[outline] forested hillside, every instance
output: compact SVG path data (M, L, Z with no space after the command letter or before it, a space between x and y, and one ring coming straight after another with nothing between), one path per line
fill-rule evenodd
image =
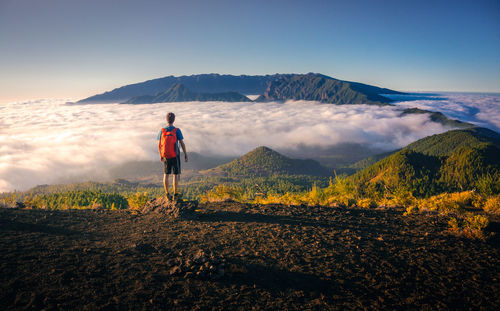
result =
M451 130L441 134L432 135L424 138L412 143L405 147L405 149L411 150L429 155L438 156L449 156L462 147L466 147L473 148L478 147L484 144L500 145L500 134L487 128L476 127L467 129Z
M442 134L430 136L415 142L350 177L352 181L360 187L360 191L366 195L389 192L399 189L411 192L417 196L429 196L444 192L475 190L488 194L498 193L500 189L500 147L497 133L483 128L472 128L474 129L456 130L450 131Z
M243 177L262 177L278 175L299 175L322 176L326 176L330 174L329 170L313 160L293 159L287 157L267 147L262 146L257 148L241 157L230 162L209 170L202 171L202 174L210 176Z

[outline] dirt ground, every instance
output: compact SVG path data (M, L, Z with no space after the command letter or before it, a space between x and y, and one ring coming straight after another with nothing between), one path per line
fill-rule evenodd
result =
M485 241L468 239L448 233L446 219L435 216L416 215L404 216L402 211L271 205L263 206L227 202L201 204L191 213L178 218L159 213L134 214L129 211L87 210L52 211L19 209L0 209L0 305L3 310L36 309L119 310L250 309L375 310L401 309L408 310L498 310L500 305L500 264L498 235Z

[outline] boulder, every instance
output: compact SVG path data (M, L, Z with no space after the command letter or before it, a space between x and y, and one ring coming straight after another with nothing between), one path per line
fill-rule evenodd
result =
M195 210L198 205L198 201L186 201L182 200L176 201L169 200L164 197L159 197L154 199L149 200L139 211L143 213L155 213L176 218L193 215Z

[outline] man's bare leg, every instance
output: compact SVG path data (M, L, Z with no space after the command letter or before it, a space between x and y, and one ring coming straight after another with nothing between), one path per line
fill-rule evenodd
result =
M178 183L178 176L179 175L175 174L173 176L173 192L174 196L177 195Z
M166 196L168 199L168 195L169 181L169 176L168 174L164 174L163 181L164 188L165 190Z

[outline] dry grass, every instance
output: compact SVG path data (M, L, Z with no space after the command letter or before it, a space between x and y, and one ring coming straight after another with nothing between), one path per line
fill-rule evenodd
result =
M483 208L487 213L494 214L500 214L500 195L496 195L486 199L485 204L484 202Z

